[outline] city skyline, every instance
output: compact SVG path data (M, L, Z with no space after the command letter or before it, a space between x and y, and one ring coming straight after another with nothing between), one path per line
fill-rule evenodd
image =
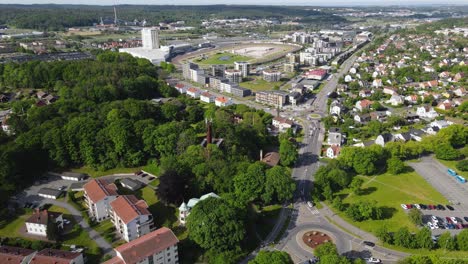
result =
M449 0L442 4L437 0L415 0L410 3L402 0L390 0L383 3L376 4L376 2L371 0L350 1L340 0L329 0L325 5L323 1L314 0L310 1L304 0L294 0L286 2L279 0L260 0L255 3L255 5L282 5L291 6L295 5L306 6L393 6L391 5L404 6L431 5L435 5L439 6L444 5L467 5L466 1L462 0ZM114 5L115 2L118 5L203 5L226 4L230 4L233 2L226 0L217 0L213 1L201 0L178 0L174 1L166 0L152 0L148 1L142 0L103 0L99 1L85 0L74 1L66 0L0 0L0 4L62 4L85 5ZM240 0L235 4L240 5L251 5L253 2L246 0Z

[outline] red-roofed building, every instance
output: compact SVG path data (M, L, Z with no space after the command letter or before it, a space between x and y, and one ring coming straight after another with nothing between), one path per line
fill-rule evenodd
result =
M322 80L326 77L327 73L327 70L323 69L315 69L313 70L309 70L309 71L305 73L305 77L308 79Z
M326 156L329 158L333 159L338 157L340 153L341 149L340 146L336 145L331 145L326 151Z
M357 109L361 111L366 110L364 109L369 109L373 102L374 101L372 101L365 99L364 100L358 101L355 106L356 106Z
M187 89L185 85L181 83L179 83L175 85L175 88L179 93L184 94L187 92Z
M26 249L17 247L5 246L0 246L0 263L5 264L28 264L34 255L35 251L30 249Z
M53 249L43 249L34 256L28 264L84 264L83 254L82 253L66 251Z
M292 128L293 124L293 122L292 120L281 117L274 117L272 121L272 125L277 128L278 128L279 131L288 130L286 129Z
M224 97L217 97L215 100L215 105L221 107L228 106L233 104L233 102L230 98Z
M151 213L149 212L147 203L143 200L139 200L133 195L123 195L110 202L111 212L111 220L115 227L118 233L120 233L124 240L128 242L151 232L154 228L153 217Z
M116 199L118 195L116 186L114 183L110 183L105 180L101 179L93 179L84 185L84 195L90 216L94 218L99 222L106 219L110 216L110 202Z
M193 98L199 98L200 96L200 90L196 88L192 87L187 90L187 95Z
M170 229L163 227L123 245L120 246L114 249L117 256L103 263L104 264L135 264L140 263L175 264L179 263L177 247L178 239Z
M200 94L200 100L203 102L209 103L213 103L214 102L216 97L208 92L204 92Z

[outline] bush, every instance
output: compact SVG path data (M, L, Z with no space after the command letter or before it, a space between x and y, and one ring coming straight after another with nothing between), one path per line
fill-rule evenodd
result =
M456 168L461 171L468 171L468 160L463 160L461 161L456 164Z

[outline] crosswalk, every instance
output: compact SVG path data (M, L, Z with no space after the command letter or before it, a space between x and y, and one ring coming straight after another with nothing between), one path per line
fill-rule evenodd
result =
M310 210L313 215L318 215L320 212L316 209L310 209Z

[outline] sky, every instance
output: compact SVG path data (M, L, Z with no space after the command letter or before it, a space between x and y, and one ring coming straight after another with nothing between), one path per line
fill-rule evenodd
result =
M104 5L113 5L115 1L118 4L152 5L198 5L221 4L232 4L241 5L245 4L266 5L298 5L321 6L332 6L373 5L418 5L437 4L435 5L462 4L466 5L468 4L467 0L446 0L442 1L438 0L388 0L384 1L368 0L286 0L258 0L253 2L250 0L237 0L233 2L232 0L0 0L0 4L71 4Z

